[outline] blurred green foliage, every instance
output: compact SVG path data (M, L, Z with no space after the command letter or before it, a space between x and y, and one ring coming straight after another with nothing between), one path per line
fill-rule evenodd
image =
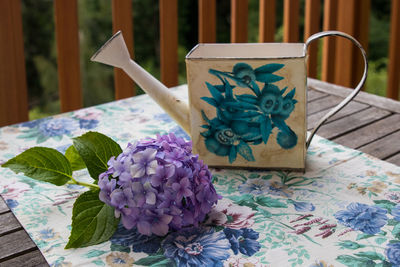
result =
M53 0L22 0L25 53L29 93L30 119L34 119L60 112L58 96L57 68L53 11ZM97 50L111 35L112 29L110 0L78 0L79 18L79 29L81 64L81 73L84 102L84 106L90 106L114 100L113 70L111 67L91 62L90 58ZM366 90L375 94L384 95L387 81L387 64L390 18L390 0L371 0L371 9L368 54L370 62L370 68ZM155 77L160 78L159 59L159 19L158 0L132 0L134 27L134 59ZM198 29L198 0L179 0L178 16L179 46L178 50L179 70L179 83L186 83L185 55L197 43ZM217 1L217 42L230 42L230 1ZM248 38L249 42L258 42L258 0L249 0ZM282 41L283 29L283 1L276 1L276 30L275 41ZM304 20L304 0L301 3L299 36L303 36ZM139 94L144 92L137 88Z

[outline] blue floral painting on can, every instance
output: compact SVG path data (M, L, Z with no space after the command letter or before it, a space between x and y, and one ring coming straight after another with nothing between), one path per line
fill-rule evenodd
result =
M277 129L276 141L280 147L287 150L294 148L297 144L297 135L286 122L295 108L296 101L295 97L295 88L286 93L287 87L281 89L274 83L285 78L273 73L283 68L284 64L273 63L264 65L254 69L246 63L236 63L230 73L209 68L209 73L217 77L222 82L218 84L205 83L212 97L202 97L201 99L214 108L216 112L216 117L210 119L202 109L202 116L206 124L200 126L207 130L202 133L207 150L221 157L228 157L230 163L234 162L238 154L248 161L255 161L251 146L262 144L267 144L273 129ZM248 93L238 94L233 93L237 87L250 89Z

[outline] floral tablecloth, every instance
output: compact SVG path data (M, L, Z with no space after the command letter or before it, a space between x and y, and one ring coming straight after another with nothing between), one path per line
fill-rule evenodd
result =
M400 266L400 167L384 162L358 151L352 150L316 136L308 150L306 174L277 171L213 170L215 188L223 197L202 225L172 233L164 238L143 236L134 231L128 231L120 227L110 241L99 245L78 249L64 249L70 235L72 206L78 195L85 191L84 187L73 185L59 187L15 174L8 169L0 168L0 193L41 251L51 266L131 266L136 264L162 266L171 266L177 262L185 262L191 266L370 266ZM173 132L179 137L189 138L148 96L139 96L48 118L0 128L0 164L30 147L38 145L55 148L63 153L72 143L70 137L78 136L89 130L95 130L110 136L124 147L129 141L161 133ZM75 173L81 180L90 179L85 170ZM176 89L180 94L184 94L185 86Z

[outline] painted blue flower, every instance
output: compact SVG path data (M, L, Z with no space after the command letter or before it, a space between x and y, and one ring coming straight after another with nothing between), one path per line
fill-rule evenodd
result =
M40 124L43 121L49 119L47 118L42 118L44 119L39 119L31 121L24 122L19 125L23 127L33 128Z
M259 233L251 229L246 228L236 229L226 228L223 230L231 245L231 248L236 256L239 251L243 254L247 256L251 256L258 251L261 247L260 243L256 240L259 238Z
M372 206L365 204L353 202L347 206L347 210L341 210L334 214L335 218L342 224L355 230L359 230L365 233L373 235L379 233L381 228L386 224L388 219L386 215L388 211L377 206Z
M223 266L223 261L230 257L230 251L231 246L223 231L215 232L214 228L200 228L190 227L170 234L162 241L162 248L165 250L164 255L169 258L175 261L175 262L178 267L189 266Z
M89 120L85 119L80 119L79 121L79 125L81 129L91 129L96 128L99 122L98 120L92 119Z
M400 221L400 204L397 204L393 209L392 207L391 214L395 217L393 218L397 221Z
M6 199L5 201L7 205L10 209L13 209L19 205L19 202L17 200L11 199Z
M302 202L292 201L292 205L293 204L296 211L300 211L302 212L309 211L313 211L315 210L315 206L311 203L309 202Z
M231 163L235 161L238 153L244 158L249 161L255 161L252 151L250 147L243 139L241 135L236 132L228 125L224 122L216 118L209 120L206 115L202 112L204 120L209 124L203 126L209 130L200 134L205 138L205 145L208 150L213 153L219 156L229 156L229 162Z
M115 244L127 247L132 247L132 251L137 252L143 252L149 254L155 253L160 249L161 245L162 238L155 235L147 236L139 233L136 228L131 228L133 229L128 230L121 224L119 224L117 230L113 235L110 240L112 244Z
M154 119L158 121L162 121L168 123L173 121L171 117L166 113L162 113L154 115Z
M190 136L179 126L176 126L169 131L170 132L174 133L176 137L182 138L186 140L190 140Z
M385 251L387 258L392 265L392 267L400 267L400 242L395 242L397 243L389 243L386 248Z

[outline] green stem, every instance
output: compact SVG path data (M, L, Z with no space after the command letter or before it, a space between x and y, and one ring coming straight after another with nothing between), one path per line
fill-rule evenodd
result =
M99 186L95 184L91 184L79 181L78 181L72 177L71 176L71 181L67 182L70 184L74 184L84 186L90 188L100 189L99 188Z

